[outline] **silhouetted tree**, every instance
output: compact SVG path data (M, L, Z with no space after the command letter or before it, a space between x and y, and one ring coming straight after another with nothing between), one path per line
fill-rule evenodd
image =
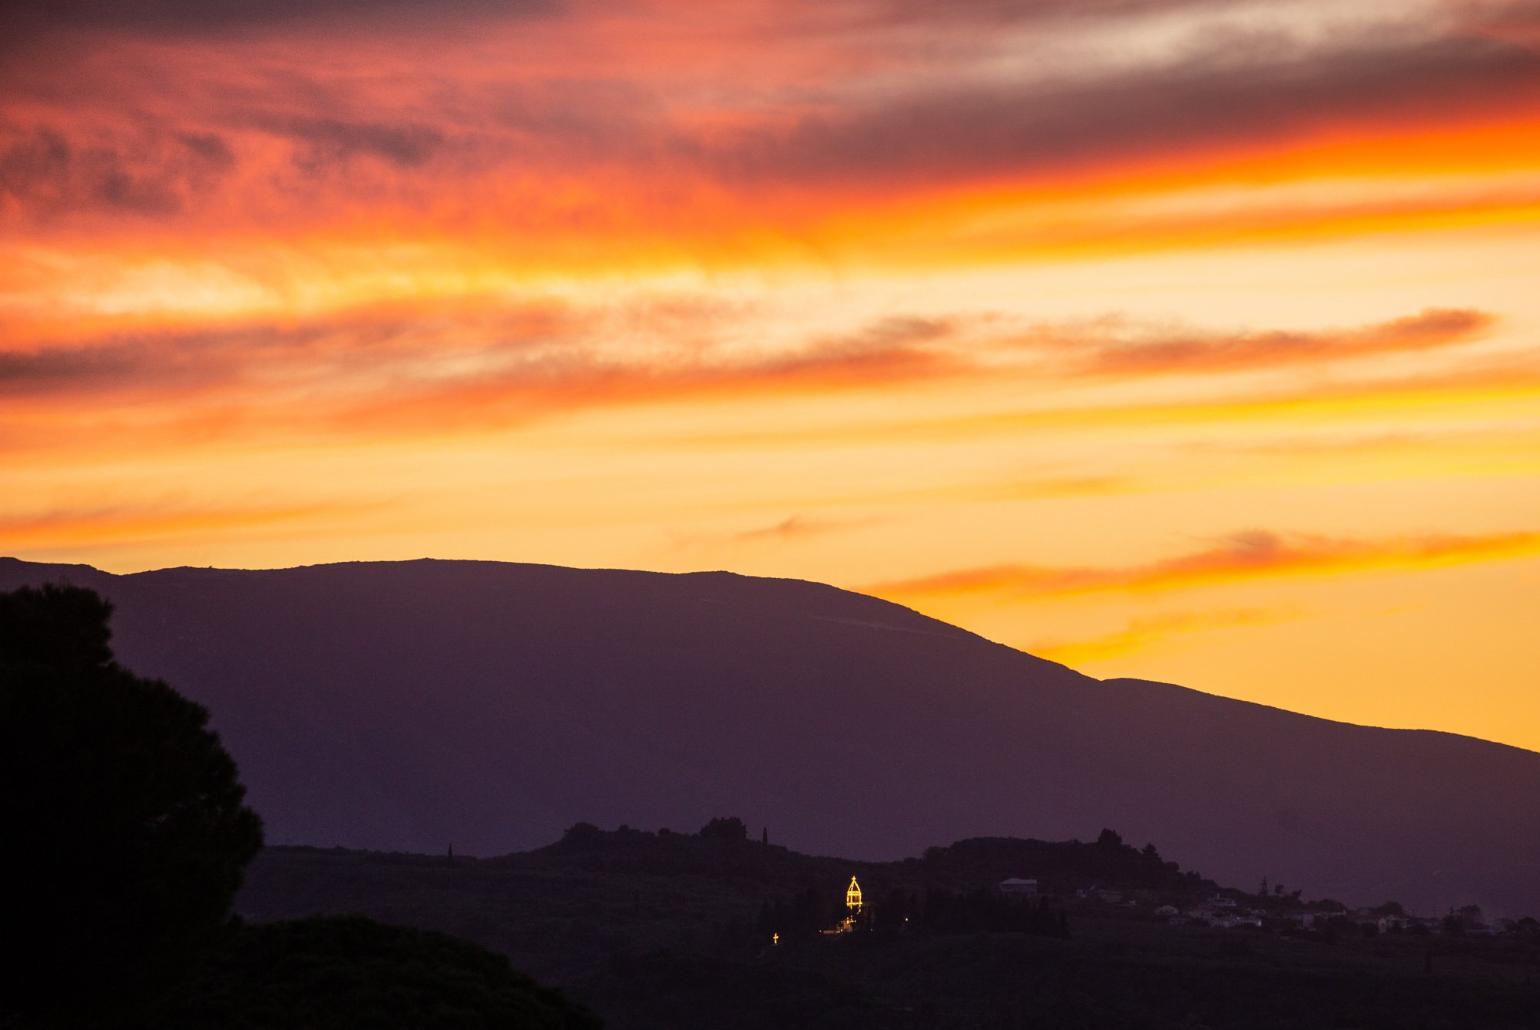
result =
M739 817L718 817L712 819L700 830L699 835L703 838L710 838L734 841L742 841L747 839L747 827Z
M353 1030L364 1027L409 1027L415 1030L457 1030L471 1026L491 1030L598 1030L601 1024L593 1014L510 968L507 958L472 943L428 931L380 924L352 915L274 923L245 928L156 1019L157 1030L209 1030L233 1026L248 1030Z
M110 646L110 605L91 591L67 586L0 593L0 828L0 905L11 955L0 967L0 1024L6 1011L29 1022L80 1025L131 1020L134 1009L175 981L225 925L242 870L261 845L260 821L246 806L234 763L207 725L207 712L162 682L137 677L113 662Z
M590 845L604 840L604 832L597 826L584 820L574 824L563 833L560 843L566 845Z
M0 667L12 672L25 667L81 672L103 669L112 662L109 621L112 609L110 604L92 591L78 588L47 586L40 589L24 588L0 595Z

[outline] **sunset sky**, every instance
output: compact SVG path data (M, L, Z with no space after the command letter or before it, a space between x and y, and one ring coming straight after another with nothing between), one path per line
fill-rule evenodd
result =
M256 567L433 556L810 578L876 594L1098 676L1136 675L1354 722L1447 729L1540 750L1540 3L1463 0L950 0L607 0L143 0L64 0L0 15L0 553L128 571L182 564Z

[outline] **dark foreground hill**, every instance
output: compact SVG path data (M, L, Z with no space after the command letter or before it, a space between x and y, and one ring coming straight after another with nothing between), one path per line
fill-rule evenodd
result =
M117 603L114 646L122 662L208 705L274 841L489 855L548 842L575 820L689 827L734 810L801 850L891 859L937 841L984 835L1084 838L1111 824L1139 842L1150 838L1224 882L1271 880L1354 903L1396 898L1423 911L1473 901L1500 915L1540 911L1540 754L1453 735L1349 726L1146 681L1098 681L879 600L815 584L712 573L673 575L474 562L346 564L271 571L174 569L115 577L84 566L39 565L0 558L0 589L54 580L93 587Z

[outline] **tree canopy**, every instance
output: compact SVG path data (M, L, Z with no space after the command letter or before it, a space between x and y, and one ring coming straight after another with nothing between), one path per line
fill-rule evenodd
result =
M235 764L207 723L208 712L160 681L138 677L115 663L109 646L111 605L88 589L50 586L0 594L0 784L0 825L5 827L5 847L0 850L0 896L13 956L0 967L0 1008L35 1019L89 1024L93 1011L122 1013L175 981L225 924L245 866L262 844L260 820L245 804Z
M739 817L713 817L699 832L699 836L704 838L737 841L745 840L747 836L747 827Z
M415 1030L465 1030L472 1027L529 1030L598 1030L600 1020L559 993L510 968L507 957L450 936L350 916L305 919L246 927L220 952L157 1021L161 1030L346 1030L399 1027Z

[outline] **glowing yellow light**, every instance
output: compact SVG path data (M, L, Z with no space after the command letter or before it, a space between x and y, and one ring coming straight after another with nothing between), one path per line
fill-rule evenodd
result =
M861 889L854 874L846 891L846 901L847 909L853 914L859 913L863 905Z

